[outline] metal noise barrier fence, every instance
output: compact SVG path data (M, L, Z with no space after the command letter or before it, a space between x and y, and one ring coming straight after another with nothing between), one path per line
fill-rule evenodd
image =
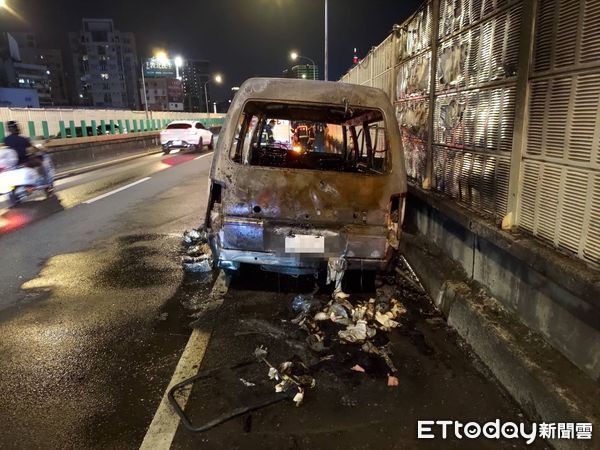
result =
M407 172L411 182L439 192L460 203L494 219L505 228L518 227L578 256L593 265L600 263L600 2L584 0L431 0L426 2L405 22L394 27L393 33L341 78L342 82L381 87L391 96L402 132Z
M25 108L0 108L0 139L3 140L6 132L5 125L8 120L15 120L19 122L23 133L31 137L37 137L46 139L50 137L78 137L90 135L130 133L160 130L173 120L200 120L206 127L222 125L225 114L190 113L159 111L150 111L147 117L145 111L116 110L104 109L59 109Z

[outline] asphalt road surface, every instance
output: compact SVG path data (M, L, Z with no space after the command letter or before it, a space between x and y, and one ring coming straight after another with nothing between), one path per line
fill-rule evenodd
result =
M208 277L183 273L180 262L182 232L203 221L211 153L154 155L60 181L55 199L33 199L15 210L0 210L0 392L0 448L264 448L403 448L448 446L454 448L510 448L523 446L523 441L416 441L417 419L494 420L526 421L519 410L424 298L400 281L397 294L410 311L401 328L390 333L400 386L388 387L384 375L350 372L347 361L320 362L306 349L304 333L291 323L290 303L296 293L312 290L312 282L248 270L230 280L220 272ZM180 424L164 396L166 387L206 369L231 366L248 359L259 344L269 348L269 357L280 363L296 354L312 365L317 384L300 408L287 400L236 418L204 433L191 433ZM201 423L273 393L266 368L256 364L243 368L243 373L224 373L198 384L178 397L193 423ZM347 286L357 300L371 295L369 283L361 286L354 276ZM245 386L238 378L253 382L255 387ZM324 288L317 294L325 299L328 293Z

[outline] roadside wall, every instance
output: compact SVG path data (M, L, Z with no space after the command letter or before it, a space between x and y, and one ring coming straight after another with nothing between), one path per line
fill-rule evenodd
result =
M421 236L456 262L468 279L479 283L509 311L513 312L530 329L541 335L572 362L595 380L600 380L600 273L590 269L584 263L564 254L557 253L550 247L526 235L503 232L497 229L492 222L482 219L465 208L445 201L445 197L411 186L409 195L405 227ZM431 291L434 298L439 294Z
M51 157L57 173L62 174L76 170L84 170L89 167L97 164L117 160L128 157L140 156L161 150L157 132L147 132L131 135L99 136L95 138L84 138L64 140L56 140L64 142L50 145L45 147Z
M4 140L5 132L5 125L8 120L15 120L19 122L23 133L30 137L47 138L58 135L67 136L66 130L70 128L91 126L95 130L99 127L104 127L106 134L130 133L135 133L160 130L173 120L199 120L207 126L222 125L226 114L187 113L183 112L149 111L147 118L145 111L116 110L104 109L63 109L41 108L0 108L0 140Z

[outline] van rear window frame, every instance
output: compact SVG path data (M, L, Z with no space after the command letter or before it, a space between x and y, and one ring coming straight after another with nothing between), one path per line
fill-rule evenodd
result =
M322 170L309 168L287 167L281 167L265 165L244 163L235 159L235 155L240 151L240 147L244 143L239 138L243 131L247 134L251 122L243 118L248 114L246 111L249 103L272 103L286 105L290 105L324 107L339 107L339 104L312 102L296 102L277 100L253 99L247 99L242 105L239 114L236 118L236 129L234 133L231 145L227 154L227 158L234 164L246 167L251 167L274 170L321 172L342 174L358 176L385 176L391 174L393 165L392 162L393 155L389 131L388 118L382 108L357 105L348 105L348 108L362 109L380 113L381 120L368 123L372 125L383 122L384 126L384 138L386 143L385 158L382 172L376 172L373 168L368 172L360 172L329 170ZM349 131L343 133L344 145L347 151L349 144L345 141L350 140ZM350 127L338 124L345 129ZM253 136L258 130L258 128L253 131ZM238 130L240 123L243 127ZM243 158L243 150L240 153Z

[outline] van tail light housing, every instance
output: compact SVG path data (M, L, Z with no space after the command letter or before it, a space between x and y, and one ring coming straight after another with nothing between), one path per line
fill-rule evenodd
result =
M398 248L402 227L405 209L406 197L406 192L391 195L388 207L388 241L390 246L396 249Z

